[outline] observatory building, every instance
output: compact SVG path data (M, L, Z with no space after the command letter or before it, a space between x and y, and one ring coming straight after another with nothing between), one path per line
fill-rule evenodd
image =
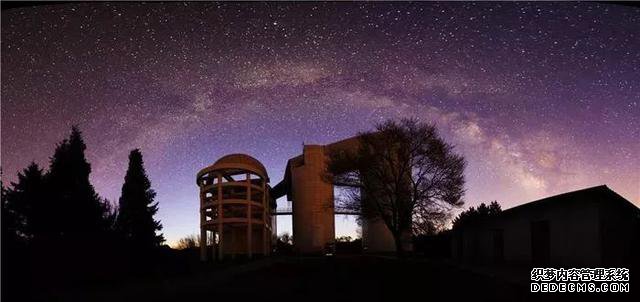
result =
M335 152L353 152L359 148L359 137L355 137L325 145L304 145L301 154L288 160L283 180L271 189L266 168L253 157L243 154L227 155L197 173L197 184L200 190L201 259L233 257L239 255L250 258L256 255L268 256L273 249L273 237L276 233L276 215L292 215L294 250L301 254L321 254L333 251L335 240L335 215L344 214L357 215L361 214L336 206L334 190L342 184L332 183L326 173L329 155ZM554 264L568 266L601 265L621 265L634 262L640 243L637 239L640 213L637 207L605 186L601 186L554 196L505 210L497 217L455 229L453 233L451 249L456 260L482 263L495 262ZM395 251L394 238L382 220L361 217L363 251L377 253ZM285 196L292 205L291 209L277 209L275 200ZM409 229L401 238L405 250L411 250L411 234Z
M451 245L454 261L486 265L521 264L539 267L632 267L639 264L638 259L640 252L640 209L630 202L606 186L603 185L557 195L524 204L505 210L496 216L454 228Z
M334 243L335 235L335 227L334 223L336 214L358 214L336 207L334 192L335 184L331 183L326 180L325 174L328 156L332 152L344 151L351 152L357 150L359 143L359 137L354 137L326 145L303 145L303 154L288 160L283 180L272 189L272 196L276 199L286 195L288 201L292 202L292 212L294 248L297 252L306 254L321 253ZM382 220L363 219L361 222L363 247L367 252L395 252L395 244L391 233Z
M231 154L221 158L212 165L201 170L197 175L197 183L200 188L200 219L201 235L200 239L201 259L206 261L209 255L216 256L220 259L227 256L243 255L249 258L256 254L267 255L271 252L271 238L273 222L271 212L275 205L269 194L269 180L265 167L257 160L247 155L241 154ZM213 247L211 252L207 251L208 246Z
M229 256L242 255L250 257L257 254L268 255L272 249L272 237L275 233L275 215L292 215L294 246L296 252L306 254L321 254L334 247L335 238L335 214L359 215L359 213L335 207L334 185L326 180L325 173L329 153L337 151L355 151L358 146L358 138L354 137L327 145L304 145L302 154L288 160L286 167L284 179L273 188L269 187L269 180L265 167L257 160L245 154L233 154L222 157L212 165L201 170L197 175L197 183L200 188L201 246L201 257L204 261L211 255L220 259ZM369 252L395 252L393 236L382 220L361 220L363 248ZM292 209L276 211L276 199L285 196L292 205Z

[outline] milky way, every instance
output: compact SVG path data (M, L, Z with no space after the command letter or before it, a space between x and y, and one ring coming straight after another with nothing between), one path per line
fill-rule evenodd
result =
M301 153L303 143L323 144L349 137L389 118L409 117L436 124L445 138L468 159L466 206L496 199L506 208L546 196L603 183L640 206L640 8L610 4L576 3L305 3L109 3L49 5L2 10L1 47L1 112L3 181L15 180L15 174L32 160L46 167L56 144L68 135L71 124L78 124L84 133L93 170L91 180L100 194L115 203L119 195L130 149L140 148L160 206L159 215L169 242L198 231L198 197L195 173L224 154L242 152L256 157L266 165L273 186L282 179L286 160ZM338 233L353 233L353 227L339 219ZM280 220L280 231L290 230L290 220Z

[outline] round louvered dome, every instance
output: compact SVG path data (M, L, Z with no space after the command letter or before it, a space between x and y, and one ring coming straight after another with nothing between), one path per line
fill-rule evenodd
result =
M212 166L213 169L216 169L217 166L226 166L239 164L243 165L247 165L252 167L257 170L264 174L263 176L267 177L267 173L266 169L263 164L256 159L248 155L244 154L231 154L224 156L215 162Z

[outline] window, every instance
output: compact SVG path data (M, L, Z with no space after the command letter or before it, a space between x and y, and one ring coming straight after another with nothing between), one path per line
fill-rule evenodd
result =
M217 196L218 196L216 187L214 189L204 192L203 199L203 203L209 203L214 201L217 200Z
M205 211L205 220L208 221L214 220L218 218L218 211L217 207L212 207L214 208L206 208Z
M207 174L204 174L200 177L199 182L201 186L205 186L210 183L210 177L211 177L210 173L205 173Z

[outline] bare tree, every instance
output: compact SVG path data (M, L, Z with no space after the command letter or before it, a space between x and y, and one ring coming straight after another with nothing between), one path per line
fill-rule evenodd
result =
M447 224L450 220L452 216L451 214L453 206L447 203L439 204L441 203L432 203L426 206L416 207L413 216L412 227L413 235L417 236L420 235L434 235L447 228Z
M181 250L199 247L200 237L200 235L189 235L179 240L176 246L176 248Z
M377 131L360 133L358 150L353 151L337 150L329 153L327 176L336 185L351 189L340 197L339 206L360 211L363 219L382 219L394 237L397 252L399 256L403 256L403 237L413 231L420 233L435 228L448 219L450 210L463 204L462 197L464 193L464 170L466 163L463 157L455 153L452 146L446 143L438 134L434 125L420 123L414 120L403 120L399 122L389 121L377 126Z
M287 232L283 232L285 233L281 233L278 237L278 240L285 244L287 244L292 245L293 243L293 236L292 236Z
M281 234L277 237L276 244L276 250L278 254L285 255L289 255L293 254L293 237L288 233L286 232Z

